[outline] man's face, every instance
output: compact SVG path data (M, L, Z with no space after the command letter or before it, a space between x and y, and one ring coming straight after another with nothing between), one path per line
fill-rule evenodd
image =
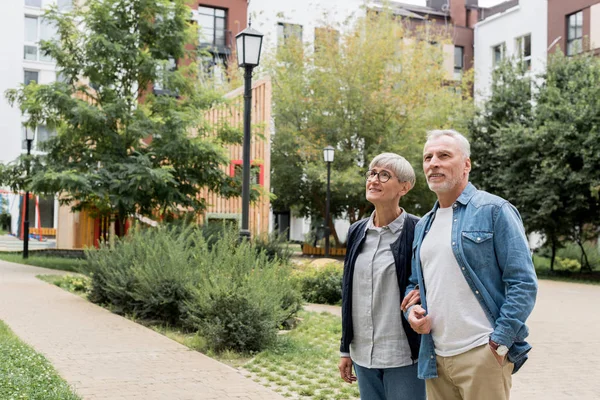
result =
M463 154L456 139L450 136L442 135L427 142L424 149L423 158L423 168L430 189L437 194L445 193L460 189L468 180L468 174L471 168L470 159Z

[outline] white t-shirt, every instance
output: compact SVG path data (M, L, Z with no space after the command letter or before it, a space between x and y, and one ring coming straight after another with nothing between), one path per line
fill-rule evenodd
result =
M438 209L433 222L421 245L420 255L426 292L428 314L432 319L432 328L431 332L435 346L435 351L437 355L446 357L461 354L473 348L487 343L493 328L482 308L468 284L455 258L452 248L452 231L453 207Z

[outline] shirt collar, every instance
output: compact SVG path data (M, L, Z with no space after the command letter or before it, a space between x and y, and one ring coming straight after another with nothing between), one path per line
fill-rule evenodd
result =
M461 205L466 205L470 202L471 198L475 195L478 190L473 184L469 182L463 191L459 196L456 201L457 202L463 204ZM433 213L435 213L439 207L439 202L437 199L432 210Z
M403 227L406 216L406 211L401 207L402 213L393 221L387 225L391 232L395 234ZM375 211L373 211L365 228L365 231L372 229L380 229L383 227L376 227L374 224Z

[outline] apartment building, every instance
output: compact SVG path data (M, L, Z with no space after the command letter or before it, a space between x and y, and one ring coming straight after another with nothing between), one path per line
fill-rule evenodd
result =
M548 24L547 44L550 54L560 48L566 55L574 55L584 51L593 51L596 55L600 55L600 0L547 0L547 26Z
M548 42L547 0L510 0L488 9L483 10L480 16L481 20L476 24L474 34L475 38L474 43L475 50L474 59L475 76L474 93L476 103L480 103L490 95L490 90L493 70L497 64L507 57L522 60L533 76L544 71L546 63Z
M56 4L62 11L71 8L71 0L22 0L20 1L11 1L4 5L0 18L0 33L4 39L0 43L0 137L2 141L0 148L0 162L7 163L13 161L21 154L26 153L25 131L22 125L24 119L18 107L11 107L3 95L6 90L17 88L22 84L27 84L33 81L45 84L57 80L57 71L54 61L40 52L39 41L51 39L55 34L53 27L42 19L44 9L52 4ZM29 217L32 228L36 226L53 229L57 226L58 204L53 198L40 199L30 198ZM24 196L12 193L7 190L2 190L3 203L11 216L11 232L17 233L22 219L21 207ZM46 140L55 133L43 125L37 127L32 149L33 153L37 152L38 144Z

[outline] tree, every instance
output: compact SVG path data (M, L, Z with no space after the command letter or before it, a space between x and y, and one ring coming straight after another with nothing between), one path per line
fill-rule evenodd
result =
M582 250L581 268L591 269L582 243L600 226L600 176L598 172L600 164L600 61L590 55L567 57L559 52L549 59L547 71L538 78L530 100L523 99L525 81L522 73L514 67L506 66L496 75L491 97L487 101L483 112L471 131L471 139L474 146L474 162L473 181L513 202L520 210L527 230L543 233L551 249L551 268L553 268L556 252L564 239L575 241ZM487 110L504 110L498 114ZM493 116L511 116L504 119ZM523 105L523 101L536 106ZM486 130L481 127L493 127Z
M370 205L365 198L365 173L372 158L381 152L396 152L406 157L413 165L417 174L417 185L401 202L409 211L419 213L429 209L435 198L426 185L422 170L422 148L427 130L439 128L464 129L470 113L469 78L452 85L443 66L445 44L452 43L444 33L409 28L388 11L360 17L341 36L335 26L323 28L315 39L314 48L303 45L292 37L276 49L270 68L274 86L273 92L275 131L272 148L272 188L277 198L273 203L274 209L291 209L300 215L324 221L326 178L326 170L322 157L322 149L329 144L336 148L331 181L331 219L328 223L338 244L332 217L344 217L353 222L369 213Z
M51 84L41 85L34 83L6 92L7 99L13 104L17 104L27 117L26 126L32 129L41 124L53 127L59 134L44 144L45 155L38 157L30 178L24 179L24 159L3 168L3 181L14 189L28 188L39 194L59 194L60 203L72 205L73 210L86 209L101 215L116 216L118 234L123 232L125 218L136 213L148 216L186 211L201 212L207 204L197 194L203 186L226 196L239 194L239 185L221 171L220 166L227 162L222 137L231 135L231 128L226 126L221 130L228 135L212 135L213 129L202 120L203 111L223 100L216 94L201 87L198 82L195 51L186 49L195 42L195 30L189 19L190 10L182 0L87 0L84 7L75 7L72 12L62 13L54 6L45 14L45 18L56 26L58 39L41 43L41 50L55 60L62 79ZM164 90L161 95L151 90L153 83ZM170 68L176 59L178 67Z

